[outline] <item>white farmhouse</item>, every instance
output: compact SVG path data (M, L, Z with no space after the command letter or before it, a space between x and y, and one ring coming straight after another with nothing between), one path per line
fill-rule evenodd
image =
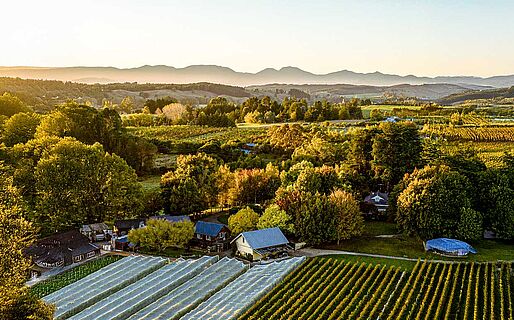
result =
M231 243L235 243L237 247L237 254L242 257L252 261L260 260L269 257L274 257L287 252L289 242L279 228L275 227L276 228L271 228L252 231L240 233Z

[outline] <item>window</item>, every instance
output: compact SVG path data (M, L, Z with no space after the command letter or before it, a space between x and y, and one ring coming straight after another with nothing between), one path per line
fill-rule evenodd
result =
M211 241L211 236L206 236L206 240L209 241Z
M202 239L202 238L201 234L196 234L197 239Z
M95 256L97 254L93 251L88 253L87 254L87 258L90 258Z
M78 262L82 260L83 256L81 255L77 255L79 256L76 256L73 258L74 262Z

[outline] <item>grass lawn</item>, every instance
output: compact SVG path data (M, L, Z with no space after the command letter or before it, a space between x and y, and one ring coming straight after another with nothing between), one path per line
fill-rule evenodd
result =
M144 179L140 181L139 182L143 188L143 189L147 191L151 190L155 190L160 188L160 182L161 176L159 175L155 175L157 176L150 176L144 177Z
M456 258L446 257L433 253L426 252L421 239L404 235L399 235L389 238L376 237L376 235L385 234L397 234L395 224L383 222L366 222L363 236L354 239L343 241L338 245L334 244L322 246L326 249L339 250L376 254L414 258L463 261L488 261L505 260L514 261L514 244L490 240L484 240L470 244L478 251L475 255L471 254L467 257L461 258Z
M339 260L344 260L348 262L361 262L374 264L378 264L388 266L393 266L400 267L402 270L411 271L414 267L416 263L415 261L407 261L395 259L380 258L366 257L347 255L327 255L322 258L333 258Z

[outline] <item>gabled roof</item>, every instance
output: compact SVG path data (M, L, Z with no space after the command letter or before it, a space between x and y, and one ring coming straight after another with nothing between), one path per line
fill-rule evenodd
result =
M378 205L387 205L388 203L388 193L378 192L372 192L367 196L365 197L364 202L373 204Z
M198 221L195 226L195 233L208 236L215 237L220 233L225 226L224 224L210 222L202 221Z
M104 223L95 223L93 224L83 225L82 228L85 232L89 232L93 231L97 232L101 232L105 230L110 230L110 228Z
M136 229L140 227L141 223L145 223L143 219L127 219L125 220L117 220L114 222L114 226L118 229L129 229L133 228Z
M171 222L176 222L191 221L188 215L180 215L176 216L170 215L158 215L156 216L152 216L148 219L151 220L165 220Z
M39 240L33 245L29 247L25 252L32 257L37 264L42 262L51 264L59 261L63 259L65 254L69 254L75 256L100 249L98 247L90 243L88 238L76 230L66 232L57 234Z
M239 237L243 237L252 249L259 249L276 246L289 244L289 242L282 232L278 227L273 227L275 228L270 228L252 231L240 233L232 242L236 241Z

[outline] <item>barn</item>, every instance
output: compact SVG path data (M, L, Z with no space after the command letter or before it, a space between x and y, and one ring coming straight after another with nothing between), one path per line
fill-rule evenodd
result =
M288 246L289 242L282 232L278 227L270 228L246 232L241 233L237 237L233 239L231 243L235 243L238 255L251 261L256 261L264 259L277 257L287 253L291 248Z

